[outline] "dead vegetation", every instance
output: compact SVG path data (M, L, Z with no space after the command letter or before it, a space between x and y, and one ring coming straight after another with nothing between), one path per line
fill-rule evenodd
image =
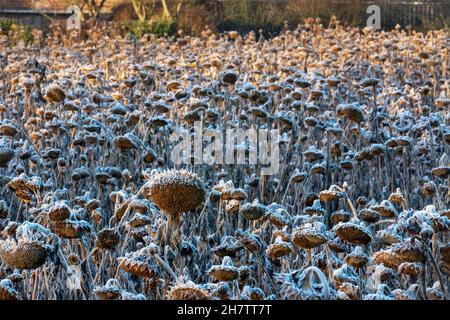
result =
M388 33L342 27L335 19L326 26L311 18L294 30L287 30L275 38L255 40L253 32L244 37L234 32L218 35L206 30L200 37L154 38L122 38L98 27L89 30L90 41L80 42L57 30L46 41L46 46L7 46L4 40L0 46L0 176L0 299L448 299L450 263L449 246L449 148L450 138L448 33L442 29L419 34L396 28ZM279 128L280 169L276 175L260 176L260 164L174 164L170 156L174 144L169 134L183 129L188 130L198 120L204 127L222 132L226 128Z

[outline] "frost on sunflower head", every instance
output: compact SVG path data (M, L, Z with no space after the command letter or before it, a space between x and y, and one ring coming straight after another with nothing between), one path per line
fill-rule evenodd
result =
M23 224L17 227L14 238L4 240L0 240L0 260L8 266L12 268L23 270L35 269L43 265L49 256L55 249L59 241L48 229L37 223L24 222Z
M205 198L206 192L202 180L194 173L189 172L185 170L177 170L174 169L170 170L148 174L148 181L146 185L145 192L145 197L153 202L162 210L167 213L175 215L193 210L202 204Z

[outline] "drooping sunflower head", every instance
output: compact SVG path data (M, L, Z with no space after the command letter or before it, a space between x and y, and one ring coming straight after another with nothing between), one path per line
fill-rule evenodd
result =
M190 211L201 205L204 200L206 193L201 180L195 173L192 173L185 170L177 170L173 169L149 175L149 180L146 189L146 197L153 202L162 210L167 213L174 214L180 214L184 212Z

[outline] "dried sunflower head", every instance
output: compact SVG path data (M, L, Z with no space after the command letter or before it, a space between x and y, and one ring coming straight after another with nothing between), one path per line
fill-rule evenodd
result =
M387 245L391 245L399 242L403 240L402 239L401 236L397 233L395 229L391 227L388 227L388 228L381 230L380 229L377 233L377 237L382 244Z
M265 295L262 289L257 287L244 286L241 296L244 300L250 300L261 301L265 300Z
M306 223L299 227L294 229L292 232L292 242L300 248L305 249L309 249L314 248L318 246L327 242L328 241L328 237L325 231L325 226L320 222L314 222L312 223Z
M275 260L286 255L287 255L292 252L293 248L293 247L290 243L283 241L281 237L276 237L275 242L271 244L267 247L266 252L267 256L272 260Z
M0 300L8 300L10 301L15 300L21 300L20 295L15 289L11 280L8 279L4 279L0 281Z
M341 222L347 222L351 220L352 214L347 211L342 210L338 210L338 211L333 212L330 217L330 219L331 223L335 225Z
M41 243L37 242L24 242L16 243L10 240L0 240L0 255L1 259L4 263L12 268L23 269L34 269L39 267L43 265L47 259L48 255L51 251L51 248Z
M351 222L341 222L336 225L333 229L338 237L347 242L354 244L367 244L372 240L372 236L370 231L365 227L355 223Z
M123 291L121 295L121 300L147 300L147 299L144 294L136 294L125 291Z
M239 230L236 230L236 236L246 249L253 253L256 253L261 251L264 245L263 244L259 236L255 234L253 234L248 231L247 230L243 231L241 229L237 229Z
M384 218L389 218L387 219L393 218L397 216L397 211L392 203L388 200L384 200L378 205L374 205L370 207L371 209L376 211Z
M117 279L109 279L105 285L106 286L96 286L93 291L97 299L102 300L117 300L121 298L122 290L120 283Z
M24 269L34 269L43 265L46 261L49 255L54 249L54 243L55 237L49 230L38 224L26 222L18 227L15 233L17 239L0 240L0 257L3 262L11 268Z
M18 177L13 178L9 183L9 187L13 190L18 198L26 202L30 202L32 198L33 194L35 194L39 189L42 185L41 180L38 176L28 177L25 173L21 173Z
M51 222L49 226L51 231L63 238L72 239L81 238L84 234L89 233L93 230L92 226L87 222L83 220L80 221L67 219L62 221L55 221Z
M151 224L152 220L151 218L145 215L138 213L136 213L131 220L127 223L130 227L135 228L143 227L147 225Z
M48 101L53 102L57 102L57 103L61 102L65 99L66 95L64 91L59 85L53 84L48 87L46 91L45 97Z
M381 265L381 264L392 269L397 270L398 267L401 263L401 261L396 254L391 251L393 250L388 249L386 250L381 250L375 253L374 252L373 258L376 263Z
M312 206L306 207L304 208L304 212L309 215L324 215L325 213L325 211L321 204L321 201L318 199L314 200L314 201Z
M424 262L426 259L423 247L421 242L414 238L408 238L403 241L395 244L391 248L393 253L403 262Z
M291 219L289 214L287 210L281 205L274 203L273 203L266 208L268 209L263 218L269 221L275 226L281 228L285 226L289 225Z
M374 223L378 221L381 217L379 213L377 211L366 208L359 211L358 215L359 219L369 223Z
M172 214L179 214L190 211L201 205L203 203L205 196L205 190L202 182L198 176L185 170L176 170L174 169L153 174L149 177L146 187L146 197L154 203L165 212Z
M368 256L365 253L362 247L360 246L356 246L354 250L346 256L345 261L346 263L354 268L360 268L367 264L369 260Z
M161 276L161 270L157 261L154 257L155 249L154 246L145 247L135 252L125 254L125 257L119 257L118 260L120 268L127 272L131 274L139 277L146 278L159 279Z
M266 206L262 204L256 199L251 203L247 203L242 206L240 210L241 215L248 220L256 220L264 216L266 212L267 208Z
M416 277L417 276L422 272L423 268L419 263L409 262L402 262L398 267L398 272L404 275L408 275Z
M53 221L63 221L69 218L70 217L71 209L69 205L66 201L55 201L55 202L43 206L42 208L42 212L47 215L50 220Z
M338 292L341 292L345 294L345 296L352 300L357 300L359 296L359 291L360 291L357 285L350 283L346 282L339 284L339 288Z
M237 241L234 237L230 236L225 236L222 240L220 244L212 249L211 251L218 256L222 258L226 256L235 257L239 251L243 249L243 247L241 243Z
M343 197L342 193L337 191L328 190L324 190L319 193L319 197L320 201L325 202L325 203L338 200Z
M185 279L179 279L174 286L170 287L166 297L170 300L207 300L211 299L209 292L200 286L189 280Z
M107 249L112 249L120 242L121 238L120 233L115 229L103 229L97 233L97 238L95 243L98 248Z
M231 258L227 256L223 258L222 264L218 265L214 265L208 270L208 274L218 281L232 281L238 278L239 273L237 268L233 266L233 264Z

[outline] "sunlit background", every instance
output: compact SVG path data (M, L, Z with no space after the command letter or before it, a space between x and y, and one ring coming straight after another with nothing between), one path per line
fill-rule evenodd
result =
M417 30L427 30L439 28L447 28L450 20L450 2L442 0L425 0L421 1L403 0L374 0L370 1L332 0L74 0L0 0L0 18L2 31L8 28L8 22L12 21L26 25L31 25L44 29L54 20L63 20L67 18L66 8L73 4L79 6L83 13L85 19L94 18L104 21L112 21L121 25L124 32L131 32L138 35L147 29L152 29L152 25L163 19L167 26L158 32L174 33L177 29L182 29L189 34L199 34L207 25L212 31L219 32L235 30L240 32L261 31L268 35L278 34L284 27L294 27L308 17L319 17L324 21L328 21L334 15L345 24L353 26L364 26L367 18L367 6L375 4L381 7L381 27L388 31L398 24L403 27L410 25Z

